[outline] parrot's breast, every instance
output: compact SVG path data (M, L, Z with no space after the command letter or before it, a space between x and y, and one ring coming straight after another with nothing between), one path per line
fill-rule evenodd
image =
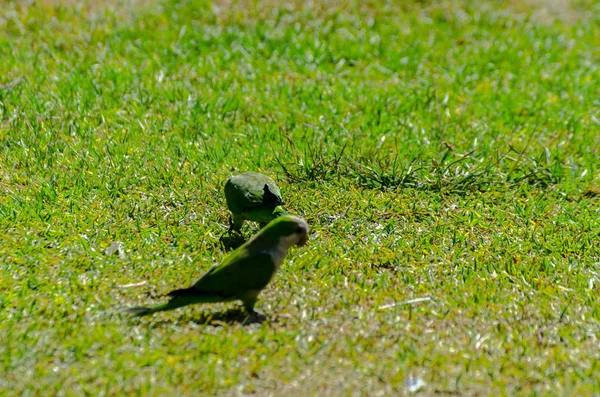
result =
M286 256L289 249L294 243L290 237L286 238L281 238L276 247L269 252L274 262L276 269L278 269Z

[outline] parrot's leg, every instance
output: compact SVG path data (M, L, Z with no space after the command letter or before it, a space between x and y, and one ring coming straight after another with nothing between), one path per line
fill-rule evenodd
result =
M231 216L230 214L230 226L229 231L230 235L233 231L240 233L241 233L241 229L245 219L244 218L241 214L234 214Z
M241 228L243 223L246 219L240 214L232 214L229 218L229 229L222 234L219 240L223 247L227 251L237 248L245 242L245 240L241 232Z
M257 317L264 317L264 315L258 311L254 309L255 304L257 300L260 290L249 290L240 295L240 299L243 304L245 309L250 316Z
M234 226L234 224L233 219L231 214L230 213L229 220L229 234L231 234L233 230Z

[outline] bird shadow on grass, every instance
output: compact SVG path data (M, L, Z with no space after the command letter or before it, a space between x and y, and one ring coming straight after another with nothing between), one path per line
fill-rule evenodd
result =
M246 239L240 234L233 234L225 233L220 237L219 242L225 251L228 252L237 248L245 243Z
M250 314L241 308L233 308L221 312L211 313L204 313L200 316L193 319L191 321L199 325L208 325L215 326L227 324L229 325L238 324L244 325L261 324L269 319L266 316L258 313Z
M238 324L244 326L250 326L263 323L269 320L269 318L262 314L257 313L252 315L247 313L242 307L238 308L232 308L224 311L216 312L207 312L191 317L187 316L181 319L180 323L192 323L199 327L218 327L228 325L234 325ZM159 321L154 321L151 326L153 328L161 328L164 326L173 326L175 321L169 320L161 320Z

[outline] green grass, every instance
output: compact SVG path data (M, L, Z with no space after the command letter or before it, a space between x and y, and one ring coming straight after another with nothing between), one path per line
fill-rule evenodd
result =
M139 1L106 1L97 3L11 2L0 5L0 395L196 395L200 394L315 395L404 394L415 379L424 381L419 393L592 395L600 393L600 67L600 7L592 1L512 2L385 2L332 1L312 4L267 2ZM228 220L222 189L226 177L244 170L259 170L277 179L291 212L304 216L313 229L308 247L292 250L278 276L262 295L257 306L269 316L263 324L244 324L234 304L194 306L140 320L122 315L121 308L159 301L161 293L188 285L226 255L218 244ZM124 255L105 255L105 250L115 241L123 242ZM247 225L245 234L256 232L257 225Z

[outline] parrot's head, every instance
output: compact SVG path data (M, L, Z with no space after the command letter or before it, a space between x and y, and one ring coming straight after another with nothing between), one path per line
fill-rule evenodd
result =
M279 243L288 248L295 245L300 246L305 245L308 239L309 227L305 220L296 216L290 215L283 215L270 222L260 233L271 237L279 239Z

